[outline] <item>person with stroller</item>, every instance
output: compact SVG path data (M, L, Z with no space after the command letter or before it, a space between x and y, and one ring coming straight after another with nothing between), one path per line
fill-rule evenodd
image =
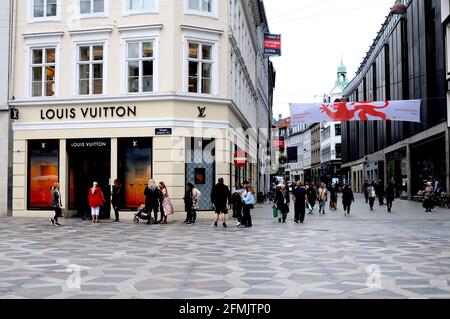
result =
M217 228L220 214L223 214L222 222L223 227L227 229L227 219L228 211L227 204L231 202L231 194L229 188L224 183L224 178L219 178L218 182L213 188L211 195L211 200L213 204L215 213L214 222L214 228Z
M350 186L351 185L345 185L344 190L343 188L342 201L344 210L344 214L346 215L350 215L351 204L355 201L353 192Z
M146 187L144 191L145 201L145 209L148 215L148 219L147 224L151 224L151 218L152 220L151 214L153 211L154 215L154 222L158 224L161 221L158 221L158 214L159 208L161 204L162 199L163 199L161 191L158 188L155 181L151 179Z
M317 191L312 182L309 187L307 189L307 202L309 213L310 214L312 214L314 211L315 204L317 199Z
M99 220L100 208L104 205L105 201L104 195L100 187L99 187L97 182L93 182L93 187L89 189L88 198L89 205L91 208L92 219L93 223L99 223Z
M54 209L55 213L54 218L50 219L51 222L53 226L57 226L59 227L61 226L58 221L58 218L62 216L61 212L62 204L61 196L59 188L59 183L55 183L51 188L52 200L52 206Z
M275 200L279 213L279 215L278 220L280 224L281 222L286 223L287 213L288 215L289 211L290 198L286 183L282 182L277 190Z

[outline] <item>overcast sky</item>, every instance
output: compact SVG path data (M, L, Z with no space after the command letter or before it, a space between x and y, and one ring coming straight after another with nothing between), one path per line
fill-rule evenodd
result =
M289 103L304 103L320 101L324 93L328 93L334 86L336 79L336 74L342 55L344 63L347 67L349 79L353 78L364 57L395 1L391 0L264 0L271 33L277 33L282 34L282 56L272 58L277 72L276 86L274 104L274 117L281 113L285 116L289 116Z

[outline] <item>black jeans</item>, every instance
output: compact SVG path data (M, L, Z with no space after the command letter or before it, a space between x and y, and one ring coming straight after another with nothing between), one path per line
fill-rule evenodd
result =
M114 211L115 215L115 220L118 221L119 221L119 210L118 206L113 206Z
M384 197L383 196L379 196L379 205L382 206L384 205Z
M295 221L297 221L304 222L305 218L305 210L306 212L305 202L303 201L299 202L296 202L294 206L295 210Z
M62 209L58 207L58 208L53 209L55 210L54 220L57 224L58 221L58 218L62 216L61 210Z
M248 227L252 227L252 220L251 215L250 213L251 209L249 205L244 205L243 210L243 222L242 220L243 225Z
M237 219L239 223L242 223L242 206L237 206L233 207L234 214L233 214Z
M387 204L387 208L389 212L392 210L392 203L394 202L390 201L387 200L386 202Z
M343 203L344 213L345 211L349 214L350 214L351 204L352 203Z
M371 210L372 210L374 205L375 199L376 198L369 197L369 205Z

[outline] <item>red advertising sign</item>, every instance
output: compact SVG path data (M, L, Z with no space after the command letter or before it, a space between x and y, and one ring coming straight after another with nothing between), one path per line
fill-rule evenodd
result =
M278 149L282 151L284 150L285 146L285 141L284 137L279 137L278 139L274 139L272 145L273 148Z
M281 56L281 35L267 34L267 32L264 36L264 54L268 56Z
M245 167L247 163L248 160L247 155L245 151L236 151L234 155L234 163L236 167L241 168Z

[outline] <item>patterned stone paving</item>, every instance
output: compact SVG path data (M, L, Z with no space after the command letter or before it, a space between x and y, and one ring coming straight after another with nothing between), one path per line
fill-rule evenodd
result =
M0 219L0 298L84 298L89 299L124 298L372 298L450 298L450 210L437 210L431 214L425 214L418 203L395 201L392 215L379 207L371 214L359 196L351 216L344 216L341 210L323 215L308 216L305 225L293 224L292 213L287 224L273 223L270 206L258 206L254 213L254 229L240 229L233 227L235 222L229 222L229 229L213 229L209 217L204 215L196 225L185 225L179 220L167 225L153 225L137 224L127 221L117 224L106 222L96 225L76 219L63 219L61 228L52 228L46 219L30 219L8 218ZM372 276L378 269L381 277ZM367 282L380 284L368 287ZM78 289L77 278L81 280Z

